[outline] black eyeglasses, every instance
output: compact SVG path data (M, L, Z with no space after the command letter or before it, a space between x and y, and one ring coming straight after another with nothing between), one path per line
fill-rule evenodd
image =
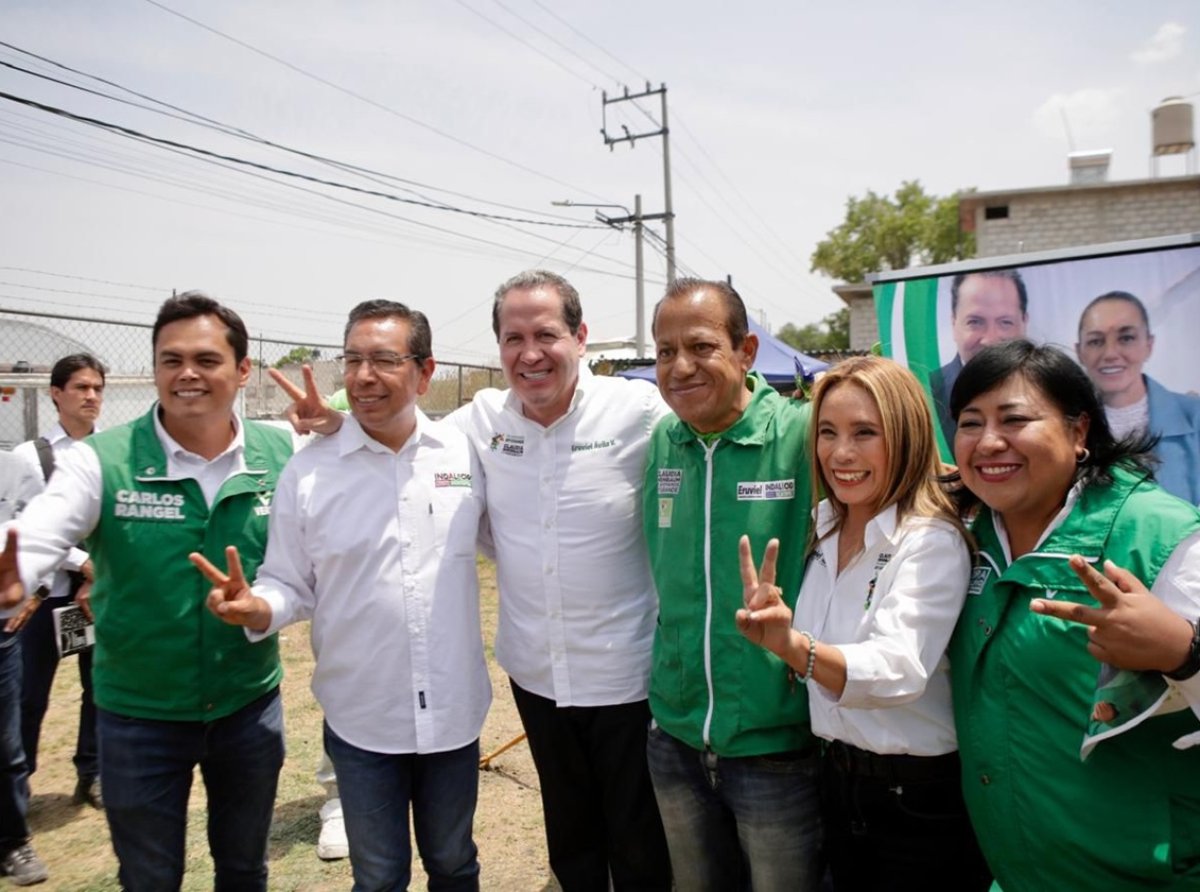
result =
M384 374L394 372L407 361L421 358L416 354L398 354L393 352L383 351L367 354L349 352L339 355L336 359L343 374L350 374L358 372L365 362L370 364L374 370Z

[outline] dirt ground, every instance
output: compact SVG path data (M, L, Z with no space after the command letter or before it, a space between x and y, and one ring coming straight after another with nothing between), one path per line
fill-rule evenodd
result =
M321 714L308 688L312 665L307 624L288 628L280 638L285 667L284 694L288 755L281 777L270 841L271 890L345 890L351 887L349 862L321 862L315 854L323 792L313 777L320 758ZM51 880L37 889L53 890L115 890L117 868L102 813L70 804L75 778L72 763L80 691L76 666L69 657L60 668L43 732L38 773L33 777L30 821L35 849L50 868ZM503 892L532 892L559 889L548 869L537 779L527 747L523 742L497 757L481 774L474 836L480 852L482 889ZM505 676L491 658L497 606L494 567L480 560L483 621L495 698L481 737L481 752L491 753L522 732ZM212 877L204 831L206 816L203 789L197 774L189 810L188 861L184 890L212 889ZM414 858L413 889L426 887L418 859Z

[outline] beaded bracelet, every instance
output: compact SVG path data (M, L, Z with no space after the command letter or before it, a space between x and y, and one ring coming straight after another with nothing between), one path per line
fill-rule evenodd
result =
M806 680L812 677L816 658L816 642L815 638L810 632L802 630L798 633L808 641L808 653L806 669L802 677Z

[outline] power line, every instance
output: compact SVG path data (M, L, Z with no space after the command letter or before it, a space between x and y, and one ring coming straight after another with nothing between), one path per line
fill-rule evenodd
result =
M1 46L75 75L93 80L162 107L157 108L128 100L2 61L0 64L11 69L106 99L210 129L228 136L249 141L335 167L346 172L352 172L373 180L377 177L393 182L435 191L487 205L530 213L555 219L571 219L564 216L540 210L521 207L482 198L345 162L275 142L240 128L197 113L125 86L106 78L75 68L7 42L0 41ZM415 190L405 190L427 200L433 201Z
M616 83L621 83L621 79L612 75L600 68L560 41L552 35L516 12L499 0L492 0L495 4L512 16L572 56L599 73L604 77ZM592 83L593 88L597 86Z
M534 4L590 45L637 76L638 79L648 83L650 79L637 71L573 26L554 11L538 0L531 0Z
M503 33L549 61L571 76L576 78L594 89L598 89L597 85L584 76L575 71L556 59L536 45L531 43L503 26L480 11L470 6L463 0L455 0L459 5Z
M359 93L311 72L242 40L175 10L156 0L144 0L149 4L290 70L319 83L464 147L532 175L606 202L607 198L480 147Z

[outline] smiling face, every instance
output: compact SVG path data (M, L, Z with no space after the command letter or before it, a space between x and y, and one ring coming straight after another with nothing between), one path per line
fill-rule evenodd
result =
M1077 357L1101 395L1105 405L1119 408L1131 405L1147 395L1141 369L1152 353L1154 340L1140 311L1133 303L1120 299L1106 299L1095 302L1081 318L1079 340L1076 346Z
M1088 427L1087 416L1070 421L1043 392L1016 373L996 387L977 396L960 412L954 446L955 457L964 484L985 504L1001 515L1011 539L1019 537L1035 542L1062 505L1074 478L1077 458L1084 448Z
M51 386L50 393L58 412L60 422L65 430L73 437L85 435L93 431L101 411L105 383L104 378L97 370L85 367L73 372L63 388Z
M823 395L817 422L816 452L826 492L846 506L848 518L865 521L875 514L887 489L888 457L881 414L873 398L863 387L851 382L842 382Z
M952 333L961 362L965 364L987 345L1025 337L1026 318L1021 309L1020 298L1016 285L1011 279L1003 276L972 274L964 279L958 289L958 302L952 318Z
M729 335L727 306L716 292L702 288L687 295L665 299L658 308L654 323L657 381L661 395L678 417L700 433L716 433L725 430L738 420L751 398L745 377L753 365L758 343L755 334L747 334L740 345L734 346Z
M545 426L566 414L570 407L578 380L580 358L584 357L587 331L586 325L581 323L577 332L572 334L564 319L561 298L552 286L540 286L529 289L514 289L505 294L498 311L500 357L507 381L521 402L525 416Z
M251 369L249 357L237 362L227 336L228 328L216 315L199 315L170 322L160 329L155 345L155 381L164 422L170 432L173 423L227 425L239 390L245 385Z
M393 371L381 372L368 360L343 373L343 381L352 414L367 435L394 450L400 450L415 428L417 397L427 392L435 366L432 357L421 360L416 358L406 359ZM394 315L377 318L367 318L354 323L347 334L343 352L366 357L383 354L406 355L410 353L410 322Z

